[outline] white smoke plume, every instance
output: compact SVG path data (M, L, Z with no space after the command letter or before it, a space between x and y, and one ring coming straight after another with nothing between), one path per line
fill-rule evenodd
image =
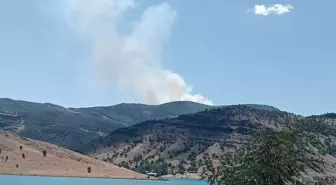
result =
M112 85L116 86L122 90L131 91L141 96L146 103L151 104L159 104L172 101L192 101L207 104L213 104L211 101L199 94L192 94L192 90L185 82L183 78L179 75L163 68L161 64L161 59L164 45L169 36L177 14L168 3L164 3L149 7L144 11L140 19L136 21L134 26L134 21L130 22L134 27L130 33L124 34L119 31L118 26L121 23L128 23L123 19L126 13L135 9L135 4L134 0L66 0L67 16L70 24L76 31L80 31L92 44L94 61L97 66L102 77Z

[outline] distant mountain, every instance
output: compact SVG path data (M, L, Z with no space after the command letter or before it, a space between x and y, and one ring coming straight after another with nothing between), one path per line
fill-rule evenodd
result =
M112 131L123 126L122 124L112 123L109 120L105 119L101 116L86 115L63 107L47 103L45 104L11 100L12 99L0 99L0 126L4 130L14 131L22 136L44 141L70 148L75 145L82 142L88 142L93 138L97 138L99 134L101 135L105 132Z
M70 110L81 113L87 116L96 116L103 117L113 123L121 124L124 128L132 125L138 123L149 120L159 119L161 118L174 117L183 114L196 113L196 112L211 108L211 106L206 105L193 102L178 101L159 105L151 105L130 103L126 103L118 104L113 106L101 107L79 108L70 108Z
M255 104L243 104L246 106L257 109L261 110L274 111L280 111L279 109L272 106L267 105ZM221 106L219 107L223 107L225 106Z
M234 152L236 148L241 147L246 144L253 131L265 129L279 130L286 127L292 127L298 124L306 131L317 134L325 139L330 140L327 152L336 156L336 127L329 125L322 119L318 121L317 120L281 111L272 111L254 106L246 105L235 105L233 106L226 106L203 111L196 113L183 115L173 118L146 121L126 128L122 128L118 129L106 136L93 141L89 144L77 150L81 152L108 162L121 165L128 168L141 172L151 170L159 170L157 166L165 166L168 171L175 172L185 168L191 171L200 173L204 165L210 161L214 164L219 164L219 159L226 153ZM168 172L157 171L163 174ZM178 165L182 169L176 169Z
M317 115L313 115L306 117L309 118L325 118L332 119L336 119L336 113L324 113L326 114Z
M78 108L68 108L48 103L38 103L14 100L6 98L0 98L0 129L13 131L23 136L48 142L72 149L75 149L82 145L107 134L119 128L127 127L144 121L175 117L184 114L194 113L214 107L192 102L180 101L167 103L160 105L150 105L130 103L124 103L112 106L100 107ZM252 104L247 106L278 111L276 108L264 105L254 105Z

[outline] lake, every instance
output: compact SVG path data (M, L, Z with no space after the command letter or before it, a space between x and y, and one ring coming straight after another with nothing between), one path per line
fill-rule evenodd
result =
M24 176L4 175L0 175L0 184L9 185L209 185L206 182L198 180L176 179L171 179L168 181L156 181L134 180L112 179L85 178L78 178L56 177L52 177L30 176Z

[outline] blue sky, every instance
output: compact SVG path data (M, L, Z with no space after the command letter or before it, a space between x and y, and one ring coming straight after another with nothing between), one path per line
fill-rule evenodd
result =
M75 6L56 0L6 0L0 2L0 97L7 97L17 99L41 102L48 102L73 107L117 104L123 102L142 102L153 103L174 100L178 98L204 100L193 95L198 93L212 101L215 105L246 103L268 104L287 111L305 115L336 111L336 11L336 0L327 0L317 3L313 1L299 0L292 1L254 0L227 1L217 0L207 1L181 0L160 1L162 0L128 1L135 4L125 11L122 4L118 6L123 15L111 21L103 19L112 15L110 9L101 9L102 15L99 8L95 12L87 9L95 6L87 4L84 13L72 15L81 16L79 20L73 20L69 14ZM289 13L262 15L252 12L256 5L272 6L276 4L286 5L290 3L293 8ZM193 87L191 92L187 91L181 80ZM118 53L126 49L133 57L125 56ZM112 38L109 34L111 27L118 30ZM165 84L168 78L182 82ZM93 21L86 26L88 14ZM108 28L106 32L95 28ZM150 12L143 16L143 22L141 17L144 12ZM101 64L95 60L104 60ZM169 89L177 87L177 91ZM152 99L151 93L157 98ZM140 29L134 31L135 26Z

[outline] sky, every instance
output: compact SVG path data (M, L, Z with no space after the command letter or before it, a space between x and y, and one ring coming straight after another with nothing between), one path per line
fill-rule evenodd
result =
M68 107L81 107L118 104L124 102L134 102L156 104L178 100L194 101L207 104L223 105L251 103L271 105L283 110L305 115L336 112L336 11L336 0L325 0L318 3L305 0L249 0L231 1L214 0L210 1L200 0L82 0L2 0L0 4L0 97L39 102L48 102Z

